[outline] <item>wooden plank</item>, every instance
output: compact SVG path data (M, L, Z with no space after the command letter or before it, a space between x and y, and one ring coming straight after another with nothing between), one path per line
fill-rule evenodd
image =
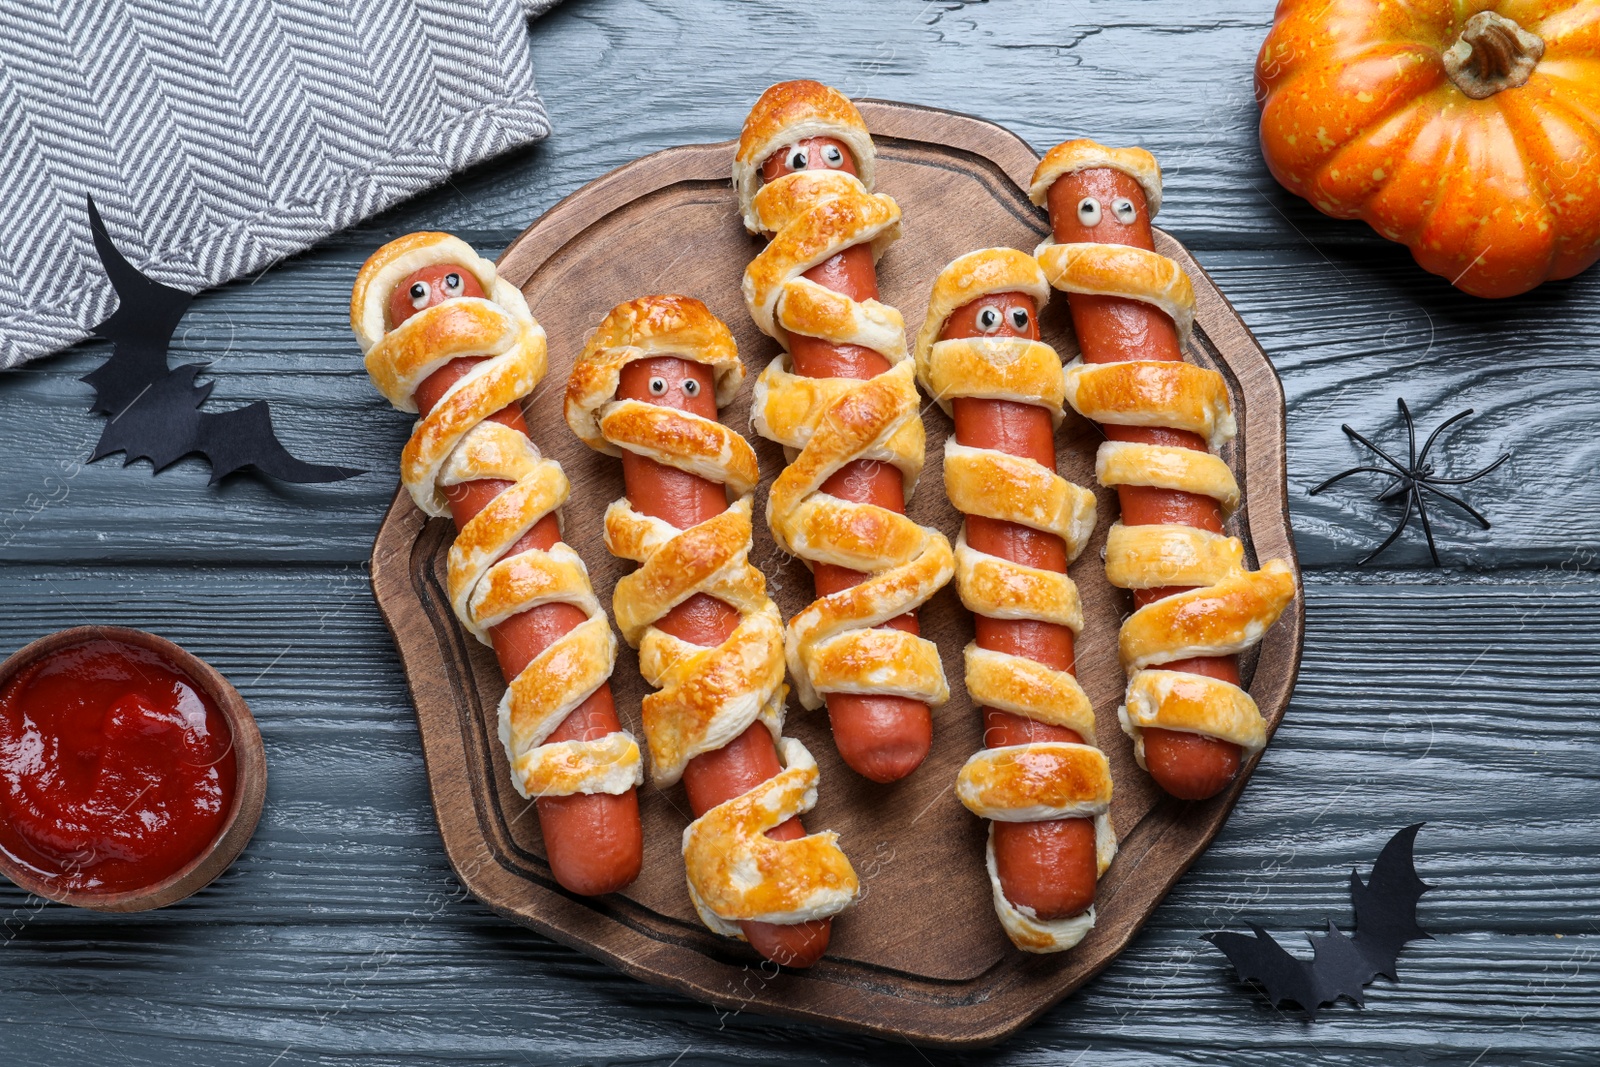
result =
M172 924L125 924L107 939L28 925L5 949L26 961L27 973L9 980L5 1021L60 1019L33 1031L29 1049L51 1063L119 1043L118 1064L235 1063L391 1063L407 1057L441 1063L661 1062L782 1064L924 1062L908 1045L841 1035L711 1009L624 979L587 960L564 960L532 935L457 903L404 925L255 927L228 931L228 938L173 938ZM1152 931L1098 982L985 1061L1018 1064L1069 1062L1087 1048L1111 1063L1211 1063L1211 1049L1271 1067L1304 1064L1310 1048L1334 1062L1461 1063L1578 1065L1593 1062L1596 993L1585 973L1599 947L1596 937L1446 938L1402 959L1403 982L1375 984L1365 1010L1341 1004L1313 1025L1264 1009L1222 979L1217 961L1187 936ZM150 962L165 956L175 976L153 989L142 982ZM473 991L442 1012L439 982ZM966 1062L930 1049L920 1049L929 1064ZM110 969L108 959L140 959L144 965ZM473 957L460 953L463 940L479 946Z

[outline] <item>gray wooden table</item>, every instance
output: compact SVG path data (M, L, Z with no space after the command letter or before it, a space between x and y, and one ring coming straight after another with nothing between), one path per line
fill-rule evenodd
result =
M941 1053L717 1011L634 982L489 913L460 890L441 853L404 680L371 598L364 565L390 493L407 424L370 389L344 317L356 267L381 241L418 228L449 229L493 253L560 197L611 168L661 147L731 137L757 93L773 80L812 75L856 95L913 101L987 116L1044 148L1070 134L1150 148L1168 173L1162 224L1195 251L1275 360L1289 397L1291 496L1307 595L1305 666L1288 716L1227 827L1113 967L1013 1041L963 1061L1027 1064L1248 1063L1588 1064L1600 1059L1600 913L1594 684L1600 680L1600 499L1592 425L1600 416L1600 270L1513 301L1488 303L1458 294L1358 224L1328 221L1275 186L1257 152L1250 69L1272 15L1267 1L1119 2L664 4L638 0L576 0L530 26L532 55L557 131L547 144L499 160L256 277L198 297L173 356L214 362L215 404L267 397L289 447L308 458L369 468L370 474L335 486L292 488L242 476L210 489L202 465L187 459L158 477L108 461L82 466L101 427L79 378L108 354L97 342L0 377L0 650L90 620L146 627L179 641L227 673L256 709L272 774L261 828L240 861L211 888L167 911L120 919L45 904L8 886L0 891L0 1063L202 1064L944 1062ZM1421 820L1422 923L1437 936L1403 953L1400 985L1377 981L1363 1010L1342 1003L1313 1024L1267 1007L1198 934L1258 921L1293 942L1329 917L1349 929L1346 877L1402 825ZM1395 396L1406 396L1427 428L1464 406L1479 412L1447 445L1450 467L1473 470L1509 448L1514 460L1468 492L1496 524L1487 535L1451 514L1435 520L1447 566L1432 570L1417 532L1367 569L1353 565L1396 516L1353 485L1312 500L1305 489L1357 460L1340 421L1396 442Z

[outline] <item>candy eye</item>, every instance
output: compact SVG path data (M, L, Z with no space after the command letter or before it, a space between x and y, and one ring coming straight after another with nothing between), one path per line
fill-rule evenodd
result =
M412 284L409 290L409 294L413 308L420 310L428 306L431 293L431 289L427 282L417 281Z
M696 380L691 378L683 381L682 385L682 389L686 396L692 398L697 396L700 391L700 383Z
M1009 309L1009 318L1011 326L1017 331L1024 332L1029 328L1030 314L1026 307L1014 306Z
M1093 197L1083 197L1077 207L1077 213L1081 224L1087 227L1093 227L1101 221L1101 207L1099 201Z
M983 307L977 315L977 326L984 334L993 333L1000 327L1002 320L1001 312L993 307Z
M1114 200L1112 204L1112 211L1117 220L1124 225L1132 224L1137 216L1137 210L1130 198L1120 197Z
M664 378L657 376L649 379L648 386L649 390L652 395L660 396L665 394L667 390L667 384Z
M787 162L790 169L796 171L808 168L809 158L808 152L805 147L796 145L789 149Z
M841 167L844 161L844 156L840 148L835 145L827 145L823 147L822 156L826 164L831 168L837 168Z
M463 291L463 283L461 275L455 271L447 274L443 280L444 290L448 297L460 297Z

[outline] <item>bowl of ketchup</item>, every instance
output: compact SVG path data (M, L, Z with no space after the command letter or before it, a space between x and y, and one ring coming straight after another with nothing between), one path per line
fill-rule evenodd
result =
M118 627L85 626L58 632L31 643L0 664L0 872L26 890L50 900L103 911L130 912L161 907L187 897L216 878L242 850L259 820L266 780L264 751L256 722L240 694L212 667L168 640L146 632Z

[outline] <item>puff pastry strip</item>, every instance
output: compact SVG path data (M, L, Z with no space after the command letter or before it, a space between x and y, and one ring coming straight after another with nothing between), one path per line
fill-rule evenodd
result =
M861 584L818 599L789 621L785 651L798 696L806 708L819 708L829 693L901 696L937 706L949 697L936 646L920 637L879 625L919 608L953 576L954 558L946 537L881 506L846 501L821 490L828 477L856 460L877 460L899 468L908 501L924 462L925 436L902 317L896 310L875 300L857 301L802 277L803 273L855 245L870 244L875 259L900 234L900 210L892 198L872 192L873 145L858 112L842 95L814 82L793 82L768 90L747 121L733 168L744 220L751 233L771 235L769 243L747 267L741 287L752 318L786 349L758 377L751 419L757 433L784 446L791 461L771 488L766 518L777 545L808 562L833 564L869 574ZM891 368L871 379L809 378L795 374L789 350L791 332L869 348L885 357ZM779 147L816 135L838 138L849 147L861 177L828 169L791 172L757 188L761 163Z
M1246 759L1265 746L1266 725L1249 694L1229 682L1190 673L1151 669L1168 662L1240 652L1258 643L1295 595L1293 572L1283 561L1269 560L1257 571L1246 571L1240 540L1183 525L1122 526L1112 527L1105 550L1108 580L1129 590L1194 587L1143 606L1124 622L1119 638L1120 655L1130 679L1119 720L1134 742L1136 760L1145 767L1143 730L1156 727L1218 738L1238 745ZM1240 505L1238 482L1215 452L1237 433L1224 379L1217 372L1182 361L1130 360L1096 364L1076 363L1067 369L1066 399L1081 415L1104 424L1177 429L1201 435L1213 453L1135 442L1105 442L1097 453L1097 478L1106 486L1152 486L1211 497L1227 515ZM1148 303L1172 319L1181 347L1187 344L1195 320L1192 282L1177 263L1155 252L1120 244L1044 242L1035 253L1052 286L1069 293L1120 297ZM1051 185L1065 175L1089 168L1109 168L1131 175L1144 190L1150 216L1159 208L1161 176L1153 157L1140 149L1112 149L1079 139L1053 148L1036 169L1030 193L1035 204L1045 205Z
M1046 408L1056 426L1063 419L1064 377L1060 359L1049 345L1019 337L939 338L952 312L987 295L1021 291L1042 308L1050 293L1044 273L1029 255L1012 249L994 248L963 255L947 266L935 280L927 316L917 338L915 359L922 385L948 412L957 398L1007 400ZM1103 875L1117 848L1109 814L1113 786L1106 757L1094 745L1055 741L981 749L970 757L958 775L955 795L975 815L995 821L1034 822L1071 817L1093 818L1097 875ZM1053 534L1062 540L1068 565L1078 556L1095 530L1095 495L1031 458L958 444L952 435L945 445L944 475L948 498L961 513L1012 522ZM965 648L965 684L974 703L1071 730L1091 742L1097 729L1092 707L1073 674L1024 657L983 648L974 641ZM1084 626L1076 586L1066 574L1040 569L971 548L965 521L955 547L957 589L967 609L990 618L1035 620L1065 626L1076 636ZM1095 923L1094 908L1066 919L1047 921L1007 899L997 869L991 826L986 861L997 915L1013 944L1029 952L1059 952L1075 946Z
M517 792L527 798L592 793L624 793L642 782L642 763L636 741L624 730L590 741L545 742L567 716L611 676L616 639L592 590L583 561L563 542L501 558L526 533L567 499L570 486L559 464L542 456L526 435L487 418L530 394L546 370L546 339L521 294L460 239L444 233L416 233L386 245L363 266L351 295L351 322L373 383L397 409L416 413L416 388L444 364L462 357L485 357L449 390L417 424L402 453L401 479L418 507L431 516L450 515L446 487L486 478L513 483L460 529L448 555L448 594L460 622L486 645L490 628L514 615L550 602L569 604L583 612L586 619L535 657L508 685L498 707L499 729ZM460 265L476 277L488 298L458 298L426 308L390 330L385 307L396 284L417 270L438 264Z
M590 447L615 456L627 451L723 485L737 498L726 510L685 530L636 510L626 496L611 503L605 515L605 540L612 553L640 564L616 585L612 606L624 637L639 653L641 672L655 689L641 704L655 782L664 788L678 782L691 758L726 746L758 720L770 731L786 768L776 777L703 813L684 830L683 851L690 896L705 925L722 935L742 938L741 921L787 924L830 916L850 905L860 887L854 872L831 831L784 842L767 837L766 831L814 806L818 773L814 761L799 742L781 736L785 696L782 622L760 571L751 565L753 490L760 476L752 446L721 423L680 409L617 396L624 367L632 361L673 355L711 368L719 404L732 400L745 374L731 333L699 300L658 295L626 302L610 311L577 359L568 382L565 409L568 424ZM676 607L701 593L734 607L740 619L730 635L713 648L683 641L655 625Z

